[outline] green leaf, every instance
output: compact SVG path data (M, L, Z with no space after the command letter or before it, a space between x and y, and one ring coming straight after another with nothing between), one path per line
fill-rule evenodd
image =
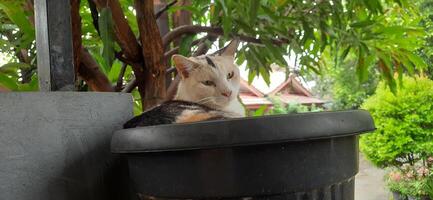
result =
M414 64L416 68L421 69L426 69L427 66L423 59L417 55L411 52L406 52L409 60Z
M368 65L366 65L365 59L365 54L363 48L359 48L358 60L356 69L356 73L360 82L365 82L367 80L368 74Z
M350 24L351 27L356 28L361 28L369 26L374 24L375 22L376 21L369 20L365 20L363 21L357 22Z
M259 67L259 72L263 79L267 85L270 85L270 74L268 70L267 71L265 67Z
M276 63L280 65L286 66L287 64L286 60L284 59L283 55L279 49L272 43L268 40L264 39L262 40L266 47L268 49L272 56L275 62Z
M250 1L249 14L249 22L250 24L254 24L255 21L257 17L257 12L259 8L260 5L260 1L258 0L252 0L254 1Z
M19 68L20 69L29 69L30 67L31 66L25 63L8 63L1 66L0 67L0 72L3 73L11 75L16 75Z
M0 71L3 70L11 68L18 69L29 69L30 67L30 65L26 63L9 63L5 64L1 66L0 67Z
M113 64L108 74L108 79L109 77L110 82L114 82L117 81L120 71L122 67L122 66L121 62L120 62L116 60Z
M13 91L16 90L18 90L18 86L17 81L11 78L4 74L0 74L0 85L9 89Z
M250 70L248 74L248 82L250 85L253 81L256 75L256 72L252 70Z
M236 55L236 64L238 65L242 65L244 63L245 59L244 51L241 49Z
M263 105L259 107L253 114L253 116L263 116L265 113L268 107L267 105Z
M226 39L231 32L232 30L232 19L227 17L223 17L222 19L223 27L224 37L226 37Z
M34 41L35 37L35 31L33 27L27 18L26 14L23 9L21 3L23 2L19 1L1 1L0 4L0 9L3 10L12 22L16 24L24 35L22 36L21 41L20 47L23 48L29 48L32 42Z
M180 54L184 56L190 56L191 54L191 45L193 41L195 36L193 35L187 35L187 36L182 38L179 48L179 54Z
M302 21L302 26L305 33L304 32L304 36L303 39L302 39L304 43L309 39L315 40L313 39L315 39L314 35L314 31L310 26L310 25L307 21L303 20Z
M226 5L224 0L218 0L218 1L220 4L224 12L224 14L227 14L228 13L228 9Z
M350 51L351 47L352 46L348 46L343 52L341 56L340 57L340 61L343 62L347 56Z
M108 8L103 8L100 13L99 19L99 23L100 33L103 45L103 49L102 53L103 59L104 57L106 72L107 70L108 72L112 65L115 58L115 53L114 36L113 27L112 14L110 9Z

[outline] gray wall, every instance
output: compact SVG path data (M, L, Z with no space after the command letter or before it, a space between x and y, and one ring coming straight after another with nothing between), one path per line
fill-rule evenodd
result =
M0 93L0 200L7 200L35 199L54 200L71 199L75 200L90 199L120 199L123 194L118 187L123 185L122 177L127 177L120 164L121 160L113 157L109 151L111 135L114 130L120 129L122 124L132 116L132 97L128 94L108 93L55 92L43 93Z

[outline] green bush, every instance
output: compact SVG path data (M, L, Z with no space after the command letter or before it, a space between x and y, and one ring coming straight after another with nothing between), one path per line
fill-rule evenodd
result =
M270 98L273 104L273 106L272 110L270 110L269 114L273 115L274 114L286 114L295 113L312 112L316 112L323 111L323 108L319 107L317 107L314 103L313 105L309 107L298 103L293 103L287 104L283 103L280 99L273 97L275 98Z
M387 88L383 82L379 84L375 94L366 100L362 107L370 112L374 119L377 130L373 133L367 134L361 137L360 143L361 151L376 165L380 167L393 166L398 166L406 163L413 164L419 160L423 160L428 156L432 155L433 151L433 81L423 77L419 77L413 78L403 77L403 85L399 85L399 89L395 95Z

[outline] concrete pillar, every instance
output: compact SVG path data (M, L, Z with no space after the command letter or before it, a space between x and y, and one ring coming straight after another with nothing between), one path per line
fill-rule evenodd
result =
M52 200L59 200L68 199L75 200L124 199L121 187L123 183L122 177L126 176L119 167L120 160L110 153L110 143L112 132L120 128L123 123L133 116L132 98L129 94L113 93L49 92L33 92L31 93L0 93L0 199L8 199L33 200L37 199Z

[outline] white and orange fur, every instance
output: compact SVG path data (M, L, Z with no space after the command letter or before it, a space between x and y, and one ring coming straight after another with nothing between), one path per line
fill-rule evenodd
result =
M180 100L193 102L205 105L211 108L234 114L232 116L245 117L245 110L238 98L240 86L240 73L238 68L234 62L234 56L237 46L237 42L231 42L220 55L212 56L205 55L196 57L187 58L180 55L173 55L173 61L178 71L181 76L181 80L178 87L177 93L174 100ZM214 83L210 85L203 84L207 81Z
M238 41L233 41L217 55L206 55L188 58L180 55L175 55L171 58L181 78L178 86L177 93L173 100L167 101L157 106L146 111L142 114L133 118L124 124L124 128L131 128L139 126L145 126L172 123L182 123L231 118L245 117L245 110L238 97L240 88L240 73L238 68L234 62L234 55L238 45Z

